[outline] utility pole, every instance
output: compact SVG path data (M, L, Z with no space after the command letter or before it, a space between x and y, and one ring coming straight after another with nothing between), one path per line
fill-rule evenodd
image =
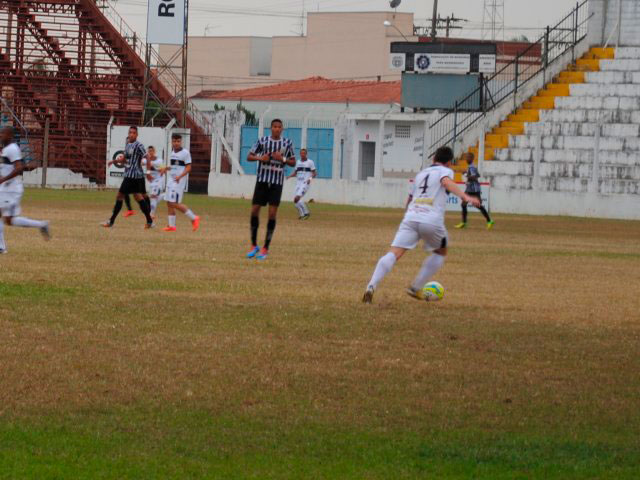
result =
M433 6L432 27L431 32L431 36L432 42L435 42L437 35L438 10L438 0L434 0Z

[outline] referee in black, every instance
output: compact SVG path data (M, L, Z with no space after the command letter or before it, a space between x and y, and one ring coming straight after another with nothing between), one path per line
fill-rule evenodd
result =
M252 204L250 224L252 249L247 253L247 258L256 258L260 260L266 260L271 241L276 227L277 210L280 204L285 176L284 170L287 165L293 167L296 163L293 141L282 137L283 123L280 119L274 119L271 123L271 135L258 139L249 153L247 158L248 162L258 162L257 173L257 179ZM269 204L267 231L264 245L262 249L257 245L257 238L259 226L259 216L261 208Z
M115 221L122 208L123 202L126 195L132 194L140 206L140 208L146 218L146 222L145 229L153 228L153 220L150 214L150 205L146 198L146 190L145 177L142 165L142 161L146 154L146 151L142 143L138 141L138 128L135 126L130 126L124 155L125 157L125 169L124 178L118 193L111 218L102 224L104 228L109 228L113 227Z

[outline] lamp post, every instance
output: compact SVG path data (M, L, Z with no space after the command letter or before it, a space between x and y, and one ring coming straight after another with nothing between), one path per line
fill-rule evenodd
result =
M437 30L438 10L438 0L434 0L433 9L432 23L431 34L432 42L435 42L437 34Z
M388 28L392 28L396 30L404 39L405 41L410 42L410 40L403 34L401 30L400 30L393 24L390 21L386 20L383 23L384 26Z

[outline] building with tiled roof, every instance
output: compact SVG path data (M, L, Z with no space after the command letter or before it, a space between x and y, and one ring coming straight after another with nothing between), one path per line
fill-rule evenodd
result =
M213 111L217 108L234 109L240 104L260 117L268 108L270 115L289 119L302 119L312 110L314 120L334 121L341 113L348 111L354 113L383 113L392 109L398 111L401 98L401 81L386 82L380 81L338 81L317 76L309 78L249 89L225 91L210 91L204 90L191 98L202 111Z

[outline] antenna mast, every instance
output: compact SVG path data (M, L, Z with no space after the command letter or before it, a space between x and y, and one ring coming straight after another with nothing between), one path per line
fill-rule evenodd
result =
M505 9L504 0L484 0L482 28L482 39L495 41L500 40L504 41L505 30L504 17L504 13Z

